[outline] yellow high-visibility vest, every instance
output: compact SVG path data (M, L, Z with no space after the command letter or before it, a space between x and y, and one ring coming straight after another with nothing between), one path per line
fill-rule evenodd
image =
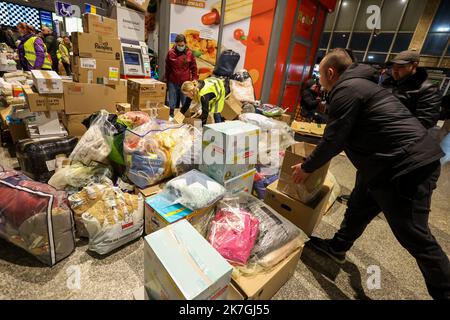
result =
M211 77L205 79L203 88L199 90L200 97L205 95L209 93L214 93L216 97L209 101L209 112L217 113L221 113L224 109L225 95L225 87L223 81L220 79Z
M37 38L38 37L34 36L28 39L24 44L25 57L27 61L28 61L30 65L34 66L36 61L36 54L34 44ZM44 44L45 56L44 62L41 68L44 69L52 69L52 63L48 55L46 45Z

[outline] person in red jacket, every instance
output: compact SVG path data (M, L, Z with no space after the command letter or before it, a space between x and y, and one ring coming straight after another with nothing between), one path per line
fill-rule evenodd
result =
M175 45L169 50L166 58L165 67L165 79L168 85L168 101L170 109L170 116L173 117L175 108L180 107L180 101L182 105L184 105L186 97L181 91L181 85L186 81L198 80L198 74L196 60L191 50L186 45L186 38L182 33L176 36Z

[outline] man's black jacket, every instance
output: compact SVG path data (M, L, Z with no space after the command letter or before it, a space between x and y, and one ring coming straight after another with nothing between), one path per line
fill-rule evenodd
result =
M415 117L417 117L424 127L428 129L434 127L439 119L442 97L438 87L433 84L428 78L428 74L424 68L417 68L417 72L414 74L401 81L396 81L391 77L387 78L381 85L389 90L408 108Z
M360 173L364 181L371 187L405 174L439 159L444 155L437 142L430 136L428 132L403 104L388 91L377 84L378 78L377 72L371 66L353 64L342 75L330 93L329 118L322 140L314 151L304 163L302 167L305 172L312 172L316 170L342 151L346 152L347 156Z

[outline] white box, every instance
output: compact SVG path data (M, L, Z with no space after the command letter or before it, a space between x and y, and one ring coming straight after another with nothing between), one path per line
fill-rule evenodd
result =
M33 126L37 127L39 135L53 135L62 133L61 126L59 121L58 112L53 111L48 113L46 112L35 112L33 117L30 117L24 120L28 126Z
M228 196L232 196L237 194L241 192L245 192L251 194L252 192L253 187L254 177L256 173L256 169L253 169L241 175L226 181L224 184L225 189L226 188Z
M146 291L151 299L164 300L223 300L227 299L229 283L231 279L232 267L195 229L187 220L181 220L145 237L144 254L144 274Z
M114 16L117 20L118 26L118 34L119 38L123 39L139 41L145 41L145 17L144 13L130 9L125 7L117 6L114 12Z
M34 85L40 94L63 94L63 83L61 77L57 73L53 71L39 70L32 70L31 72L32 74Z

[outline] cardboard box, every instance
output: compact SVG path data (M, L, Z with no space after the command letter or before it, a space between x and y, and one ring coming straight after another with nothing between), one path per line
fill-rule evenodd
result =
M267 273L262 273L249 277L242 276L238 277L233 277L231 283L228 294L228 300L270 300L288 280L293 276L300 258L303 247L301 247Z
M33 70L31 71L34 84L40 94L63 94L63 85L61 77L57 73L53 71L39 70Z
M93 113L104 109L111 113L116 113L116 103L126 102L127 89L125 80L121 80L116 86L112 86L96 84L77 83L69 82L64 82L64 93L65 113L70 114L76 114Z
M194 126L197 122L201 128L202 122L201 118L197 118L185 117L184 118L182 123L188 124ZM213 114L210 113L208 116L206 124L213 124L215 123Z
M150 2L150 0L126 0L126 2L127 6L131 7L137 10L144 12L146 12Z
M277 187L278 181L276 181L268 186L266 192L264 202L284 217L300 228L302 230L309 236L311 235L316 227L321 222L325 207L328 202L331 192L330 186L324 185L315 200L308 205L304 204L297 200L279 191Z
M330 162L329 162L314 172L301 184L294 183L292 176L292 166L304 162L309 155L314 151L315 146L304 142L299 142L287 148L280 171L280 176L278 186L278 190L288 195L293 198L305 203L311 200L316 192L321 188L326 178Z
M179 109L175 109L174 114L174 122L178 124L180 124L184 123L185 116L181 113Z
M309 123L305 122L293 121L291 125L291 128L296 132L301 134L314 136L317 137L322 137L324 133L326 126L325 124Z
M189 209L178 203L174 204L171 199L167 199L164 194L159 193L145 199L145 233L149 234L178 221L185 219L189 221L208 212L212 209L212 206L195 211Z
M85 58L92 58L108 60L121 60L121 43L119 37L108 37L97 34L87 33L73 32L72 34L73 50L73 55Z
M61 118L62 122L69 134L69 135L77 137L81 137L87 130L85 126L81 123L92 114L71 114L69 115L63 114Z
M63 94L51 94L41 95L35 90L29 87L28 88L24 87L23 90L25 94L26 101L30 110L33 112L58 111L64 110L64 98Z
M161 103L164 105L166 97L166 84L162 82L152 79L129 79L128 82L128 101L131 105L133 110L138 110L151 107L151 103Z
M29 138L28 132L27 132L25 124L9 124L9 129L13 143L15 144L20 140Z
M245 192L251 194L252 194L253 187L254 177L256 173L256 169L253 169L243 174L229 180L224 183L224 186L227 190L227 195L232 196L237 194L241 192Z
M108 60L92 58L81 58L77 56L73 60L74 62L72 66L73 74L73 79L75 82L88 83L102 84L109 85L107 84L113 85L117 84L120 80L120 60Z
M109 18L95 14L85 13L83 16L83 32L88 33L96 34L108 37L118 37L117 26L117 20Z
M141 189L136 187L135 189L135 193L138 194L142 194L144 198L145 199L159 193L163 190L165 183L161 183L156 185L148 187L149 188Z
M7 117L11 112L13 107L9 106L8 107L1 109L0 112L1 128L4 129L8 127L7 118Z
M144 238L144 284L150 299L189 300L226 300L228 293L228 288L231 279L232 267L197 231L189 222L182 220L149 235Z
M128 103L118 103L117 105L116 103L116 108L117 112L124 112L124 113L132 111L131 110L131 105Z
M289 125L291 125L291 115L287 114L282 114L281 116L273 118L279 121L281 121L287 123Z
M232 95L230 95L225 101L224 109L221 113L222 117L226 120L234 120L238 118L238 117L242 112L242 103L238 100Z
M26 125L36 127L38 134L43 136L48 135L56 135L61 134L61 125L59 121L59 117L57 111L53 111L49 112L36 112L34 117L30 117L24 120Z
M252 164L203 164L205 163L199 165L199 170L218 182L223 185L229 180L244 174L253 169L256 165Z
M162 120L169 121L170 115L170 109L162 104L163 103L158 103L156 107L147 108L143 108L139 110L148 114L152 117L156 117L158 119Z

